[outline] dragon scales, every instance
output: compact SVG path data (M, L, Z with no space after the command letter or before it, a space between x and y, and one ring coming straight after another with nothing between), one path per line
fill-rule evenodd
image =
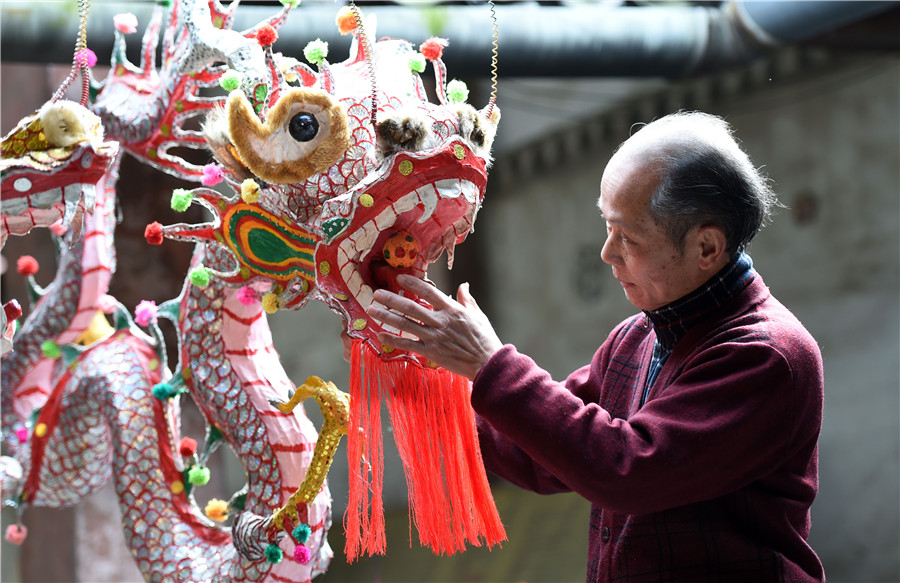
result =
M491 102L483 112L474 109L449 88L440 55L447 41L433 39L416 50L404 40L369 42L358 10L337 17L340 29L355 36L348 61L331 65L321 45L307 55L318 70L273 53L271 47L295 2L249 31L230 31L237 2L174 1L165 13L160 3L145 33L141 67L132 66L124 57L124 38L118 29L112 68L91 109L101 118L106 135L139 160L172 175L220 186L173 193L173 208L199 203L208 209L213 219L200 225L148 225L147 240L156 245L164 237L199 243L180 297L160 305L160 315L175 322L179 360L170 371L157 327L139 329L127 314L117 317L118 329L87 336L82 349L68 347L89 328L114 268L114 254L99 258L83 249L97 235L112 249L112 210L94 214L106 224L86 223L87 240L63 249L57 278L24 324L15 352L3 360L4 444L23 469L16 504L70 505L114 476L127 544L147 580L306 581L326 569L332 555L325 536L331 522L330 495L323 479L328 465L312 459L317 434L302 410L275 406L294 387L280 365L266 322L266 312L301 308L311 299L323 300L342 317L353 340L386 359L417 362L415 355L395 354L374 342L380 325L365 316L374 288L395 286L398 271L426 277L428 266L466 237L483 200L490 147L500 113ZM178 398L188 393L207 421L208 444L228 443L244 467L248 486L230 501L231 530L204 517L193 501L189 458L177 455L180 433ZM429 103L417 72L424 66L425 54L435 68L440 104ZM201 168L172 153L179 147L209 147L217 162ZM113 206L117 167L114 163L103 183L104 201ZM59 357L40 352L48 340L64 349ZM340 435L347 432L346 418L330 439L330 456ZM163 39L161 68L156 69L155 56L160 31ZM301 542L289 527L298 523L308 529ZM84 287L91 274L106 273L106 280ZM228 96L207 96L218 84L230 91ZM487 544L496 543L503 527L497 522ZM187 127L205 117L203 133ZM26 371L42 371L39 383ZM492 518L476 516L474 523L489 523Z

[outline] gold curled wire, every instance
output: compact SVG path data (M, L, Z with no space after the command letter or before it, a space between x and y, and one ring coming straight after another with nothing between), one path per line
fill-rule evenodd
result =
M51 98L51 102L55 102L62 98L78 72L82 74L82 94L80 104L85 107L89 98L89 67L83 60L78 58L80 54L83 58L83 53L87 48L87 22L90 9L90 0L79 0L79 27L73 59L72 67L68 75Z
M489 102L486 111L486 117L490 118L491 114L496 102L497 92L497 64L498 58L499 30L495 4L492 0L488 0L488 4L490 8L493 30L491 66L491 92Z
M358 38L366 59L372 91L372 95L371 120L374 132L376 125L377 104L376 97L377 87L375 73L374 58L369 40L364 28L361 12L354 2L350 2L349 7L352 12L357 25L357 32Z

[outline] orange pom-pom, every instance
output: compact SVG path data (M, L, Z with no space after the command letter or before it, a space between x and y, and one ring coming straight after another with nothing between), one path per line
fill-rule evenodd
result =
M259 44L264 47L273 45L278 40L278 33L275 28L268 24L261 27L257 32L256 37Z
M29 255L23 255L17 259L17 270L19 274L25 277L35 275L39 269L39 263L35 258Z
M411 267L415 262L419 254L419 245L415 238L406 231L397 231L388 237L383 246L383 254L384 258L390 265L396 269L403 269Z
M336 22L339 32L343 35L347 34L353 31L357 28L357 22L354 14L351 8L344 6L338 12L336 16Z

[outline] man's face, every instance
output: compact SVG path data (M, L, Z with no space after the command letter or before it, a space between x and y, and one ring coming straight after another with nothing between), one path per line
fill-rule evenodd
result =
M598 204L606 222L607 236L601 256L604 261L612 266L613 275L623 286L627 298L637 309L650 310L664 306L688 294L704 282L703 275L698 272L696 263L691 265L691 252L684 253L673 244L662 226L651 217L649 209L650 197L660 180L652 165L640 161L639 156L616 154L605 170L601 184L601 196Z

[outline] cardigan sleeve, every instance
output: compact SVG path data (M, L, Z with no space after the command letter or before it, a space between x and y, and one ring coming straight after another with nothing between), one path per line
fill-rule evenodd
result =
M648 513L712 498L737 489L772 472L801 445L817 438L815 414L804 410L814 408L814 396L807 396L796 381L788 360L778 349L763 341L720 343L693 355L681 373L629 420L614 418L595 402L586 402L562 383L556 383L529 358L508 345L485 365L473 386L472 403L479 416L518 448L518 456L532 460L535 467L601 507L619 512ZM596 357L585 379L598 383L602 380L601 362Z

